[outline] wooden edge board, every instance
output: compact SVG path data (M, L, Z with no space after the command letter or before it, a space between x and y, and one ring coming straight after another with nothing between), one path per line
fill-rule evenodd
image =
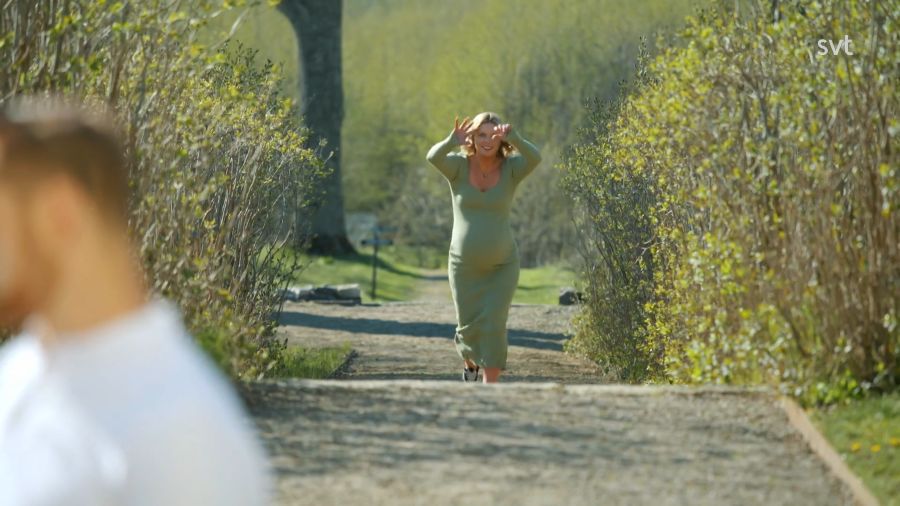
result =
M850 489L853 494L855 503L859 506L878 506L879 502L863 483L861 479L852 472L837 452L813 424L804 410L791 398L784 396L779 396L779 404L785 412L792 426L798 430L813 452L822 460L832 473Z

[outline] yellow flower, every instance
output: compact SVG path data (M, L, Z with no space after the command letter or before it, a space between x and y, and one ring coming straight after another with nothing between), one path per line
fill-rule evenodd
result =
M875 444L871 446L870 449L873 453L876 453L880 451L881 449L881 445L879 444Z
M891 446L894 447L900 446L900 438L895 437L891 437L889 441Z
M855 442L851 444L851 451L856 452L860 450L861 446L862 445L858 442Z

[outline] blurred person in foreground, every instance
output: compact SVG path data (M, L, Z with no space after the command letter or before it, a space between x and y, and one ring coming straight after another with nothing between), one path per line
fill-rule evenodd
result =
M127 232L128 182L122 149L107 120L82 108L58 101L30 101L0 113L0 325L22 331L0 347L0 505L256 505L268 502L270 485L265 455L229 384L193 342L174 304L148 293L138 258Z

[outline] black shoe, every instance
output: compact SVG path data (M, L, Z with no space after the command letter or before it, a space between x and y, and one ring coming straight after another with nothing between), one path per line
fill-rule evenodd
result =
M462 377L464 382L478 382L478 374L481 367L477 366L473 368L464 367L464 372L463 370Z

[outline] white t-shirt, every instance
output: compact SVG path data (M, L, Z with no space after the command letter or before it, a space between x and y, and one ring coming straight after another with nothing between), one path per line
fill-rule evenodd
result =
M190 338L174 305L159 298L130 314L78 335L65 336L49 350L34 336L26 332L0 347L0 506L37 505L233 505L250 506L269 503L270 475L264 452L251 422L225 379Z

